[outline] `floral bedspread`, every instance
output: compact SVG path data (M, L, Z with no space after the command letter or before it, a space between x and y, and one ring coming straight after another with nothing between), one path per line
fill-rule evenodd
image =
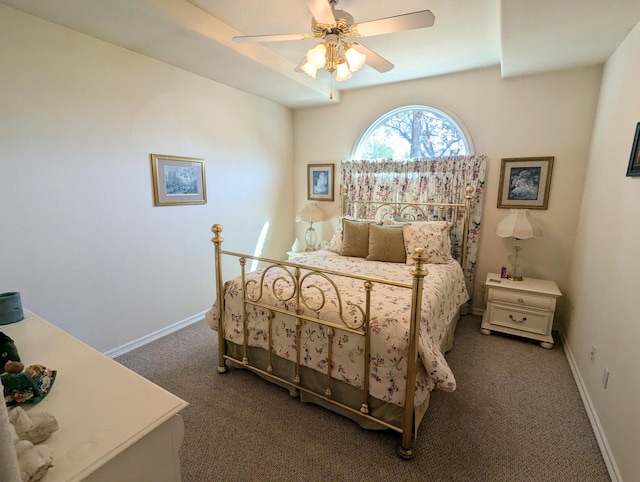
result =
M462 270L456 260L449 263L426 265L429 273L424 279L422 314L419 347L419 355L422 362L418 367L415 402L418 406L434 388L452 392L456 387L455 379L440 349L450 321L459 307L469 299ZM404 400L404 381L406 377L410 315L411 289L375 283L371 295L370 394L376 398L402 407ZM411 284L410 267L404 264L368 261L363 258L345 257L322 249L291 261L299 264ZM364 341L363 336L336 329L332 347L332 377L361 388L364 375L363 363ZM301 330L301 364L323 373L327 372L328 356L327 327L303 319ZM338 297L333 296L330 282L320 276L312 276L302 291L310 300L304 308L304 314L340 322ZM241 345L243 341L241 279L237 277L225 283L225 339ZM295 321L293 317L277 313L273 320L272 339L274 354L295 362L296 358ZM295 315L296 309L296 297L283 301L290 293L290 285L282 280L272 283L285 272L278 268L268 270L262 284L263 294L260 302L278 305ZM360 318L359 311L346 305L349 301L364 308L365 290L362 280L331 276L342 296L343 317L349 323L357 324ZM250 346L268 347L267 309L248 305L248 340ZM259 291L260 272L246 274L246 280L258 280L248 288L248 293ZM217 330L217 312L214 305L208 316L210 326ZM325 303L321 310L315 311L324 297ZM309 284L322 288L323 294ZM279 300L274 294L274 290L281 296Z

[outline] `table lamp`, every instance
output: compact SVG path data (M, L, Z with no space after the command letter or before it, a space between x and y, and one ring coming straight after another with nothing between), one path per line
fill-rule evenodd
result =
M512 272L506 278L516 281L522 281L523 277L519 272L519 265L523 258L520 254L520 240L535 237L537 238L542 237L542 230L530 221L528 209L511 209L509 215L502 220L498 225L496 230L496 234L501 237L512 237L516 239L516 244L514 247L514 253L507 259L512 266Z
M305 205L295 218L296 222L305 222L310 224L306 231L305 235L306 251L315 251L315 248L317 240L317 234L313 226L313 222L321 222L327 219L323 211L318 207L317 202L310 202L305 204Z

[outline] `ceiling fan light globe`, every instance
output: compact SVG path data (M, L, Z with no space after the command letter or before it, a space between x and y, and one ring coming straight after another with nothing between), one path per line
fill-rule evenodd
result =
M299 68L311 77L315 79L316 77L317 69L313 64L309 62L306 62Z
M346 62L342 62L336 66L336 81L342 81L347 80L352 77L352 72L350 71L348 66Z
M366 60L366 56L358 51L352 47L351 47L346 50L345 54L345 58L348 64L350 71L354 72L358 70L365 64Z
M307 61L312 64L318 69L322 68L326 63L326 55L327 49L324 43L318 43L314 48L310 49L307 53Z

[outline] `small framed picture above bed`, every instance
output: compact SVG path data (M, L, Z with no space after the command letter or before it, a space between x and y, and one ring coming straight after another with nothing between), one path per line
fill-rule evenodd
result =
M154 154L151 154L151 164L155 206L167 206L201 204L206 204L206 192L205 163L203 159Z
M308 164L307 178L308 192L308 200L325 201L334 201L334 163L329 163L327 164Z
M515 209L547 209L548 204L554 157L533 157L529 158L502 158L497 207Z
M629 162L626 176L640 176L640 122L638 122L636 126L635 134L634 138Z

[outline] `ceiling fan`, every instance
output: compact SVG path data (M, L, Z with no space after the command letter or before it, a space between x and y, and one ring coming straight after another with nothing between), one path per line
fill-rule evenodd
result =
M332 74L336 72L336 81L346 80L365 63L382 74L390 70L395 66L382 57L352 38L362 38L428 27L434 25L435 17L431 11L425 10L356 24L352 15L345 11L334 9L339 0L305 0L313 16L311 24L311 33L298 34L236 36L232 40L236 42L266 42L317 39L323 40L308 51L306 56L294 70L303 71L315 79L317 70L324 67Z

